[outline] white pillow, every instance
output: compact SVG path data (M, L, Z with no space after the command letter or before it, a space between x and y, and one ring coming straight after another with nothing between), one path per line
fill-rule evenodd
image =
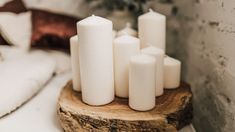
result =
M0 12L0 32L4 39L9 43L22 49L27 50L30 48L30 44L32 31L31 30L32 26L31 21L31 12L16 14L8 12Z

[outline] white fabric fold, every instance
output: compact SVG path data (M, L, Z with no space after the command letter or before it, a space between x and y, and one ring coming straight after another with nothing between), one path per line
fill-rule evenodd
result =
M13 46L0 45L0 53L3 61L4 60L9 60L21 57L22 56L28 54L28 52L17 47Z
M47 54L48 52L50 56L55 60L56 64L56 74L62 74L71 70L71 62L69 54L59 51L51 50L47 51Z
M27 101L41 89L49 80L52 76L55 69L55 61L49 56L44 52L40 51L33 51L32 53L26 54L14 59L6 60L0 63L0 117L1 117L11 112L21 105Z
M59 121L56 114L57 102L60 92L63 87L67 82L67 81L71 79L71 72L67 72L67 73L54 76L40 92L37 96L32 99L23 106L18 110L7 116L1 119L0 120L0 132L63 132L62 128L60 126Z

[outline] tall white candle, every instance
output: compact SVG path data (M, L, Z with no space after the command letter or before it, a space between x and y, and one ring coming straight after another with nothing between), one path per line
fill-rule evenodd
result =
M78 40L79 44L79 54L80 64L81 80L82 98L85 103L92 105L103 105L111 102L114 98L114 82L113 59L113 46L112 41L113 43L112 28L112 23L111 21L101 17L94 15L82 20L77 23L77 27L79 38Z
M70 46L71 60L72 72L73 88L76 91L81 91L80 73L79 58L79 49L78 38L76 34L75 36L71 37L70 40Z
M121 36L127 34L128 34L134 37L137 37L137 31L132 28L131 29L131 24L130 23L126 23L126 27L119 31L118 30L117 36Z
M147 44L151 44L156 47L163 49L164 53L165 52L166 38L166 17L163 15L153 11L152 12L151 8L149 12L138 17L139 39L140 38L142 48L147 47Z
M181 62L180 61L173 58L167 56L167 57L164 58L164 88L169 89L173 89L179 87L180 83L181 66Z
M156 61L154 57L142 54L132 57L131 57L130 61L129 80L129 106L133 109L140 111L146 111L151 109L155 107L155 83L156 77L155 79L156 67Z
M129 35L124 35L119 37L114 40L114 65L115 73L115 92L117 96L122 97L128 97L129 78L128 73L129 75L129 65L130 57L135 55L139 53L140 51L140 43L138 38L133 37Z
M148 46L150 47L147 47L141 50L142 53L153 56L154 58L155 56L156 62L156 96L159 96L163 94L163 87L164 79L163 81L164 69L163 67L164 63L163 65L164 59L164 51L161 49L157 48L153 46Z

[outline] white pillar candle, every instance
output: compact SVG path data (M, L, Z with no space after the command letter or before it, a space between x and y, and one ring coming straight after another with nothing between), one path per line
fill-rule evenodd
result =
M128 97L129 81L129 75L128 77L129 71L129 63L131 56L133 56L139 53L140 51L140 43L138 38L133 37L129 35L124 35L119 37L114 40L114 61L115 85L115 92L117 96L122 97Z
M103 105L111 102L114 98L114 82L113 59L113 46L112 41L113 43L112 28L112 23L111 21L101 17L94 15L82 20L77 23L77 28L79 36L78 43L79 41L79 54L80 66L81 80L82 100L86 103L90 105Z
M123 29L119 31L118 30L117 36L121 36L127 34L131 35L132 36L137 37L137 31L132 28L131 29L131 24L130 23L126 23L126 27Z
M157 48L153 46L148 46L150 47L147 47L141 50L142 53L153 56L154 58L155 56L156 62L156 96L159 96L163 94L163 86L164 82L163 77L164 69L163 67L164 63L163 65L164 61L164 51L161 49Z
M80 75L79 57L79 52L78 37L76 34L75 36L71 37L70 40L70 45L71 61L72 72L73 88L74 90L79 92L80 91L81 91Z
M151 44L156 47L159 48L163 49L164 53L165 52L166 38L166 17L163 15L153 11L152 12L151 8L149 12L138 17L138 21L139 37L141 42L141 46L142 48L147 47L147 44Z
M156 67L156 61L154 57L143 54L139 55L131 57L130 61L129 78L129 105L132 109L140 111L145 111L150 110L155 107L155 83L156 77L155 79Z
M180 84L180 80L181 68L181 63L180 61L173 58L167 56L167 57L164 58L164 88L169 89L171 89L178 88Z

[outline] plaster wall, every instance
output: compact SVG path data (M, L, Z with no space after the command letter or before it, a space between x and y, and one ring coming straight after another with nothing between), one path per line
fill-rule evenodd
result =
M193 124L197 131L204 132L231 132L235 130L235 1L231 0L172 0L174 1L162 2L155 2L155 4L149 4L150 6L168 16L167 51L168 54L181 60L183 64L183 79L191 84L194 95L194 119ZM169 7L165 8L162 7Z

